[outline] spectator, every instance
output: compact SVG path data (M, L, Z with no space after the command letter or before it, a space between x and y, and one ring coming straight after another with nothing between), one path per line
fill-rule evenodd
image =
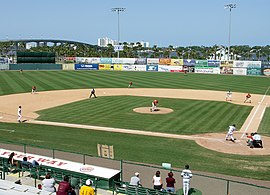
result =
M64 180L59 183L58 190L56 193L58 195L68 195L68 191L69 193L72 189L71 186L69 182L69 178L68 176L64 176Z
M19 166L18 161L15 161L14 158L15 153L14 152L12 152L9 157L8 159L8 163L13 167L16 166L18 169L18 164Z
M89 179L87 180L86 181L85 185L82 186L80 190L80 195L94 195L95 193L94 194L94 189L91 187L93 182L91 182L93 181Z
M73 177L72 177L70 181L70 183L76 194L79 194L80 182L79 178Z
M54 178L51 178L51 177L50 173L47 173L44 180L42 182L43 190L51 192L56 192L55 183L56 183Z
M31 163L27 161L27 157L23 157L23 161L21 162L21 166L24 168L31 168L32 166L32 164Z
M132 176L130 181L130 185L137 186L141 186L141 183L139 182L141 182L139 177L139 173L137 171L134 176Z
M162 188L162 184L163 186L162 181L160 174L160 171L156 171L156 173L153 177L153 180L152 180L154 187L154 189L161 190Z
M166 187L166 191L172 193L176 192L175 191L175 187L174 185L175 183L175 179L173 178L173 174L174 173L170 172L169 171L168 176L166 179L167 186Z

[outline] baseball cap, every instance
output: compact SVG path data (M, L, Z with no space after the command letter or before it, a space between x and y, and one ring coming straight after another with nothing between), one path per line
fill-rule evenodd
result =
M136 171L135 176L138 176L140 174L137 172Z
M87 179L89 180L86 180L86 185L88 185L88 186L92 184L92 180L91 179Z

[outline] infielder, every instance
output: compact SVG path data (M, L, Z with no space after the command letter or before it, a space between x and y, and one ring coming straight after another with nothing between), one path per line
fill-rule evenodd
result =
M32 93L31 91L32 94L36 92L36 86L32 86Z
M183 176L183 191L184 195L188 195L189 190L190 186L190 181L192 177L193 176L191 171L189 169L189 165L185 165L185 169L182 171L181 176L182 178Z
M229 125L229 129L227 134L226 135L226 141L228 141L228 137L230 137L232 142L235 142L235 140L233 136L233 132L237 130L236 127L236 125L234 124L230 126Z
M131 88L133 83L131 81L128 86L128 88Z
M152 106L150 110L151 112L156 111L157 111L157 108L158 100L154 100L152 103Z
M249 92L246 96L246 98L244 102L245 103L251 103L251 94Z
M18 108L18 122L21 123L22 113L22 109L20 105Z
M91 91L89 98L93 97L92 96L93 94L94 98L97 98L95 94L95 90L94 87Z
M229 91L227 91L226 96L226 101L232 101L232 93L229 89Z

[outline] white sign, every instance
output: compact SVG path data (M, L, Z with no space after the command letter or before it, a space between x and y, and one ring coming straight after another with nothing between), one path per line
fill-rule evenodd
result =
M123 51L124 50L124 46L122 45L115 45L114 47L114 51Z

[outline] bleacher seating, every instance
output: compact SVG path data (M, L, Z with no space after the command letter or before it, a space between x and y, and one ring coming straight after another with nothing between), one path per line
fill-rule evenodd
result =
M0 180L0 195L30 195L37 194L50 195L54 195L57 193L48 192L36 188L31 186L15 184L15 183L10 181L4 180Z
M135 195L173 195L173 193L166 192L164 189L163 191L147 188L140 186L134 186L127 184L129 183L123 182L115 182L115 190L116 194L120 194Z

